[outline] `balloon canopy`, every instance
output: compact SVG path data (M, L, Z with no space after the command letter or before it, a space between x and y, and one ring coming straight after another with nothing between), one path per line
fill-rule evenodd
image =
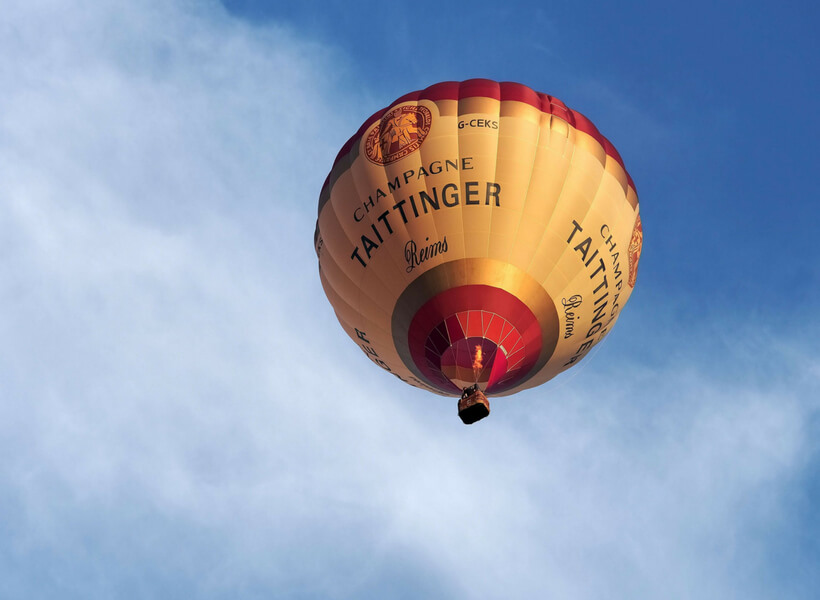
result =
M506 395L541 384L577 363L610 331L634 288L642 242L642 229L635 187L617 151L587 118L550 96L516 83L473 80L441 83L404 96L369 118L342 148L320 193L315 239L322 285L344 330L371 360L407 383L443 395L455 396L476 383L489 394Z

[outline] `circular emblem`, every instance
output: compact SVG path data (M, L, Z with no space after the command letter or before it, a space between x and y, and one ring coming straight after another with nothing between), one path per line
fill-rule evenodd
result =
M419 148L429 132L432 120L432 112L424 106L400 106L386 113L367 135L365 143L365 154L370 161L380 165L390 164L410 154Z
M628 284L634 288L637 275L638 262L641 254L643 238L642 225L639 215L636 220L628 248L629 268L629 275Z

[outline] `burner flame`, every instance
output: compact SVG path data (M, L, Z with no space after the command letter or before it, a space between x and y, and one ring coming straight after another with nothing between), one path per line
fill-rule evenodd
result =
M475 356L472 365L476 382L477 382L480 374L483 367L482 360L483 362L483 354L481 345L475 345Z

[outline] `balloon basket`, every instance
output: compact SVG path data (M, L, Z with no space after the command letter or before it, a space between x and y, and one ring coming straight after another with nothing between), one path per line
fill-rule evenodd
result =
M490 411L489 402L487 398L476 385L465 388L458 403L458 414L464 424L469 425L489 415Z

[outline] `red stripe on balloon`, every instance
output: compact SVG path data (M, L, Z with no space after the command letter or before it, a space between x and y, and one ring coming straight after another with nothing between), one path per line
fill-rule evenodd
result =
M370 126L380 119L390 107L409 101L417 102L421 100L437 101L442 100L457 100L474 97L484 97L502 101L516 101L529 104L545 113L556 115L566 121L578 130L588 134L601 144L607 154L611 157L624 169L630 186L635 190L634 182L625 167L623 160L611 142L601 134L592 122L583 114L569 108L560 100L552 96L537 92L525 85L513 82L497 82L486 79L472 79L460 82L449 81L435 84L425 89L406 94L397 99L387 107L374 113L344 145L334 161L334 167L342 158L348 154Z

